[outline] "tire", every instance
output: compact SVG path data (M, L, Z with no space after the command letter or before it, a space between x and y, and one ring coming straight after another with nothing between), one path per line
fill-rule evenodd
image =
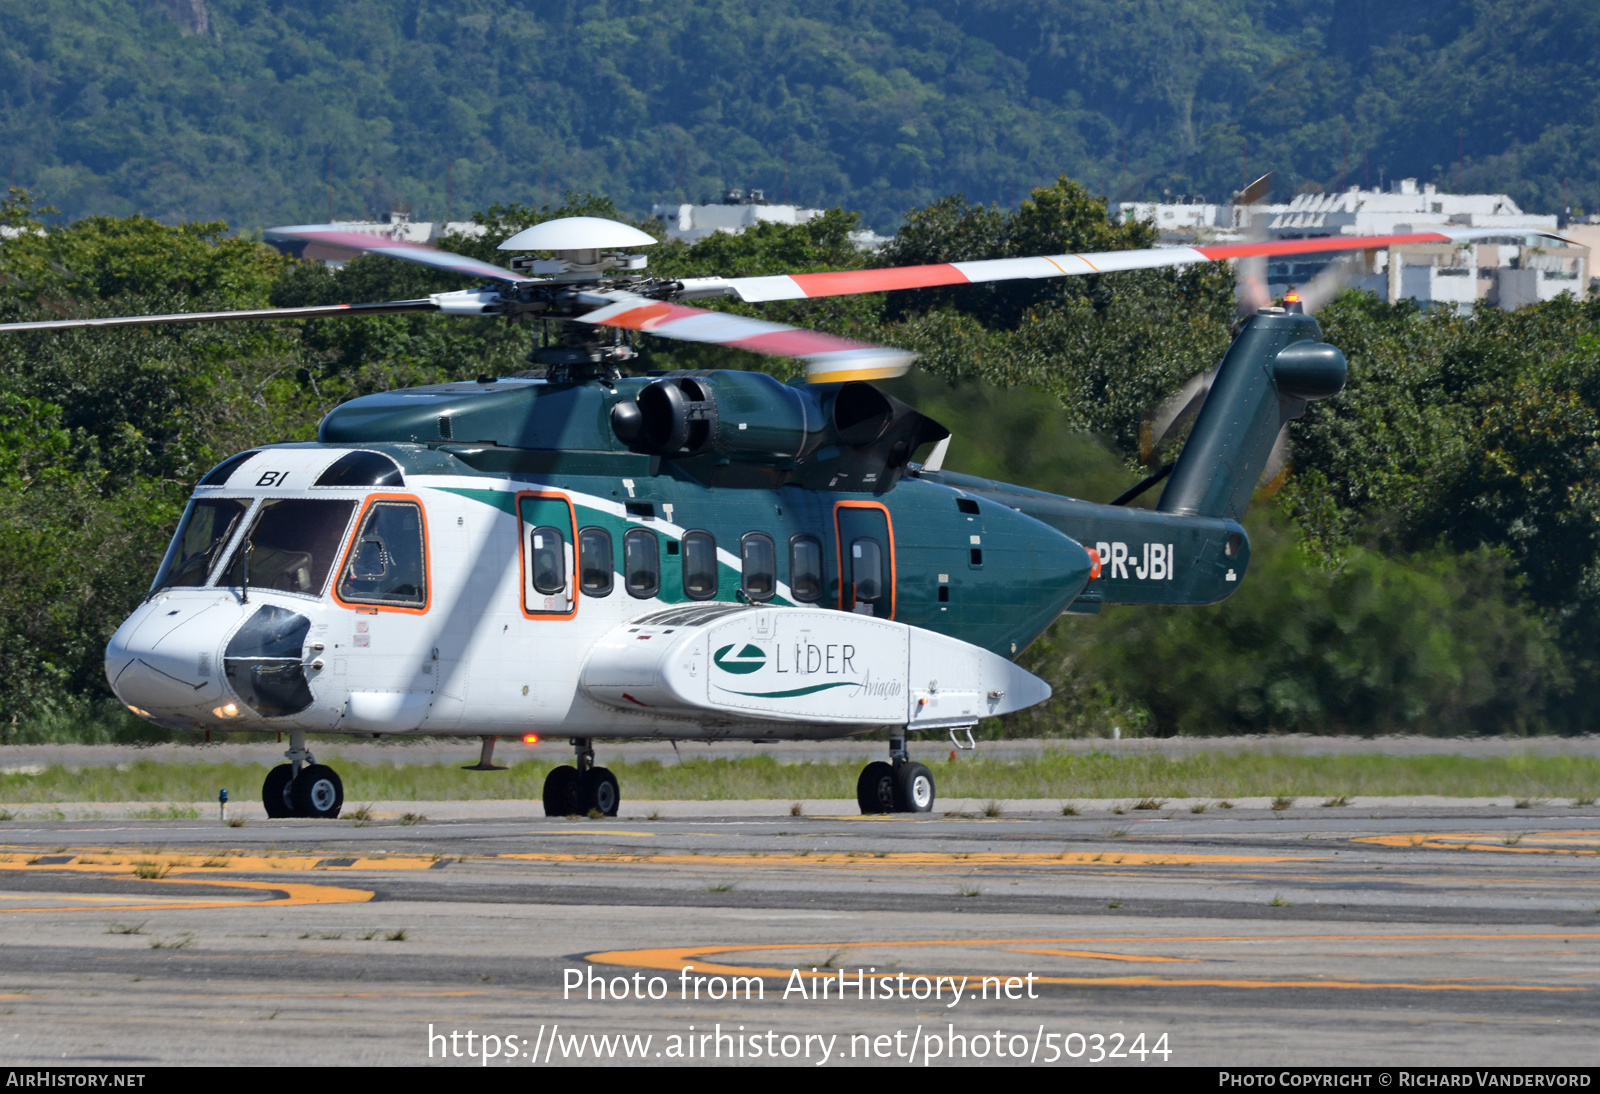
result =
M547 776L543 788L543 804L546 817L564 817L579 813L578 774L575 768L568 766L560 766L551 770Z
M936 795L936 788L930 770L920 763L906 762L895 771L895 785L896 811L906 813L926 813L932 811Z
M606 768L596 767L582 774L579 780L579 812L586 815L592 811L596 811L611 818L617 815L620 804L620 789L616 777Z
M289 793L296 817L330 819L337 818L342 807L344 797L341 779L332 768L322 764L314 764L303 768L299 776L291 785Z
M867 765L859 776L857 790L858 804L863 815L875 815L893 813L896 809L896 782L894 768L886 762L876 761Z
M264 780L262 790L262 798L267 818L278 819L294 816L294 807L289 798L288 792L292 779L292 767L288 764L281 764L271 769Z

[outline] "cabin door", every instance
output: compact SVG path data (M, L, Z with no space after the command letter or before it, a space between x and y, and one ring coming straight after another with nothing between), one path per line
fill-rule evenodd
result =
M835 508L836 544L840 585L838 607L843 610L884 618L894 618L896 570L892 527L887 509L880 502L838 502Z

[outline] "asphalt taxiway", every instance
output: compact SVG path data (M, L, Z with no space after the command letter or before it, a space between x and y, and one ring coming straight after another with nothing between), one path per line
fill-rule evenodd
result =
M1255 808L872 818L786 813L787 802L709 813L593 821L502 814L446 820L295 821L43 820L25 815L0 826L0 1061L115 1066L170 1062L339 1064L429 1063L468 1063L466 1031L495 1037L495 1066L591 1064L603 1046L566 1037L629 1035L637 1063L677 1063L691 1031L725 1063L806 1062L896 1064L946 1061L958 1036L971 1064L981 1041L987 1063L1048 1062L1052 1043L1062 1065L1133 1051L1111 1062L1185 1064L1589 1064L1600 1021L1600 809L1562 805L1513 809L1364 802L1341 807ZM574 975L608 983L605 1000L563 991ZM765 996L729 998L735 976ZM877 998L857 998L858 969Z

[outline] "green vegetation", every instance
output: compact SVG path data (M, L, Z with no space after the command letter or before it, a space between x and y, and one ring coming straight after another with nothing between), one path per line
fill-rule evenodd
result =
M406 200L433 221L503 200L545 201L570 188L609 193L637 215L654 202L703 199L730 185L764 187L770 197L865 210L869 224L891 230L906 211L952 191L1005 206L1063 170L1116 198L1202 193L1223 200L1250 175L1276 169L1282 193L1411 175L1510 193L1527 207L1600 206L1593 57L1600 53L1600 11L1549 0L1512 4L1283 3L1278 0L1200 0L1135 6L1102 0L973 0L936 4L702 0L693 4L484 2L333 5L304 0L138 3L133 0L3 0L5 40L0 52L0 132L14 179L46 193L70 215L143 213L167 221L223 218L247 227L369 215Z
M944 799L977 798L983 816L1003 816L1008 802L1023 799L1122 799L1147 809L1173 799L1266 797L1290 804L1298 798L1336 801L1352 797L1430 795L1461 797L1513 796L1522 801L1592 798L1600 784L1600 760L1566 757L1474 758L1450 755L1400 756L1374 753L1327 756L1297 756L1266 752L1204 752L1181 757L1048 752L1036 760L1016 762L966 758L954 762L926 759ZM633 800L794 800L844 798L855 784L859 763L781 763L767 756L742 759L690 759L671 764L620 761L609 764ZM36 776L0 775L0 800L10 808L72 802L119 801L190 802L213 799L217 786L258 787L267 770L263 765L139 762L124 772L110 767L50 768ZM385 765L334 758L350 796L364 801L538 800L550 762L520 762L490 776L449 765ZM168 807L174 817L184 807Z

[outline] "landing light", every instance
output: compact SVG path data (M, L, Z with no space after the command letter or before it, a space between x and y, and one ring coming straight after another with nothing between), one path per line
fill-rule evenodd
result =
M524 744L529 745L534 745L540 742L539 734L527 734L522 739Z
M227 719L233 718L239 716L239 709L236 704L231 702L213 709L212 713L217 717Z
M146 719L151 718L151 714L147 711L132 705L128 705L127 709L138 716Z

